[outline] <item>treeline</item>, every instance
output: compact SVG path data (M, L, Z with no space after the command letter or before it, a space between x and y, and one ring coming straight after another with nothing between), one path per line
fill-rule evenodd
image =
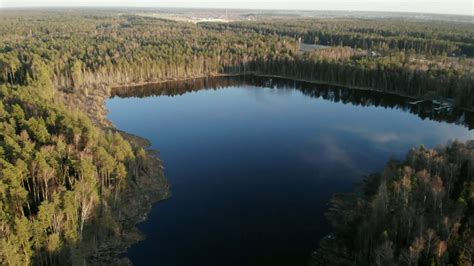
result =
M383 57L372 58L350 48L323 49L296 55L292 57L284 56L268 57L264 60L256 61L254 67L257 72L268 74L307 80L324 82L352 87L371 88L421 99L438 99L442 101L448 100L451 104L471 109L474 105L474 78L472 65L464 65L460 60L448 59L441 61L421 59L401 53Z
M0 49L0 82L15 84L25 84L40 71L51 73L56 87L63 88L78 88L100 83L115 84L202 76L220 73L248 71L247 66L258 58L281 53L291 55L298 51L297 41L290 38L268 37L252 34L244 36L233 34L223 34L204 31L195 25L135 16L106 16L95 19L86 18L81 14L74 13L70 16L45 21L34 16L36 24L31 21L25 22L16 18L4 18L4 24L14 23L13 27L6 31Z
M464 23L425 21L404 21L397 19L327 19L323 20L313 19L246 22L218 23L200 23L203 28L221 32L231 31L240 33L251 32L267 35L288 36L299 39L308 44L318 44L332 46L348 46L354 48L371 49L385 52L392 50L420 53L428 55L461 55L474 56L474 31L471 23Z
M473 265L474 259L474 142L470 141L464 144L457 142L432 150L421 147L410 151L404 162L391 161L381 173L368 177L354 193L335 196L332 200L327 215L333 227L333 232L321 241L321 247L313 255L312 264L317 265Z
M302 35L268 33L268 23L248 24L260 30L214 29L222 26L199 25L142 17L126 12L79 10L40 11L3 11L0 22L0 263L9 265L28 264L51 265L86 261L105 235L122 235L123 229L124 203L120 200L128 188L136 186L138 177L152 175L153 161L139 145L133 145L121 135L92 122L82 111L101 109L100 103L97 90L113 85L186 78L229 73L259 73L388 91L418 98L437 99L453 98L453 104L469 108L474 107L473 78L473 61L436 56L429 57L411 54L405 49L374 55L370 51L345 47L336 47L304 53L299 52L299 38L307 38ZM426 36L405 33L409 38L440 39L461 48L460 43L470 45L471 28L451 24L441 29L428 28ZM395 39L399 31L409 32L413 25L400 23L394 25L394 33L384 32L387 25L384 21L379 28L376 23L353 28L355 34L378 35ZM334 23L340 32L352 21ZM307 22L294 21L288 23L303 26ZM438 48L445 54L452 48ZM347 46L359 47L355 41ZM85 106L78 112L76 104ZM332 28L327 22L324 27Z
M382 19L379 25L373 21L331 20L327 22L315 20L301 20L257 23L247 22L224 24L213 23L196 25L132 15L99 14L93 17L77 12L69 15L67 20L59 13L50 14L52 18L44 20L34 16L25 21L13 16L3 18L4 41L0 46L0 83L27 85L30 80L51 76L55 87L70 92L81 89L87 93L96 84L114 85L197 77L226 73L244 73L255 72L357 87L373 88L419 98L447 100L452 104L472 109L474 101L472 92L474 63L471 59L413 54L407 49L389 49L386 53L374 54L370 51L339 46L328 49L319 49L305 53L299 52L298 35L284 33L285 37L269 32L268 28L283 30L287 28L297 31L311 28L332 29L337 32L349 27L351 32L380 35L384 40L398 35L433 40L438 37L446 43L450 37L455 41L468 43L472 29L462 24L450 23L446 25L434 22L439 28L428 27L428 24L396 21L391 23ZM357 47L356 40L342 45Z

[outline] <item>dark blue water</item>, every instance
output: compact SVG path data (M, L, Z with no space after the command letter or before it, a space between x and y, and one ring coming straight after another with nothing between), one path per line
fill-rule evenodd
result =
M107 103L110 113L109 117L119 129L147 138L152 142L152 147L160 150L166 174L172 186L172 198L155 206L146 222L138 227L146 234L147 239L131 247L128 254L135 265L306 265L312 250L317 247L318 240L330 231L324 216L328 200L334 193L347 191L365 175L381 169L390 158L402 158L409 148L422 144L431 147L455 138L463 139L472 138L473 134L465 126L419 118L429 116L434 119L464 121L465 115L452 118L446 115L437 118L423 110L402 110L406 99L400 98L389 100L391 96L364 94L337 89L322 91L314 85L306 85L305 90L291 88L288 84L280 88L267 88L274 85L267 82L256 87L246 80L226 88L201 90L178 84L171 90L155 88L156 93L169 95L144 97L143 90L139 97L109 99ZM225 85L208 84L202 87L217 87Z

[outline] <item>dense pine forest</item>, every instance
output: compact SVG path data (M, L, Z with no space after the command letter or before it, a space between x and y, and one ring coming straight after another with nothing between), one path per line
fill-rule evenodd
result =
M304 43L334 46L346 46L356 48L384 51L394 50L434 55L448 55L452 56L461 55L474 56L474 41L471 36L472 31L470 23L453 23L447 24L442 21L433 21L427 22L399 20L393 19L381 20L376 23L372 20L335 19L315 20L300 19L302 20L270 21L261 23L243 22L224 24L211 23L202 25L206 28L220 31L225 30L244 32L255 32L267 35L273 35L288 36L301 39Z
M0 262L5 265L118 264L117 254L139 238L133 226L148 211L136 207L167 197L168 192L159 161L148 149L144 140L115 130L107 119L104 103L115 86L229 74L268 75L393 93L416 99L434 100L468 110L474 110L474 28L470 23L450 22L403 21L396 19L294 19L223 23L188 23L137 15L131 12L107 10L14 10L0 13ZM440 150L413 149L404 163L390 163L381 175L370 176L359 193L334 200L329 215L334 224L335 235L323 241L322 250L315 252L315 262L326 263L326 251L332 249L341 261L357 264L418 263L442 264L447 263L472 264L474 248L473 224L472 143L455 143ZM322 45L308 50L301 47L314 44ZM110 253L111 247L120 251ZM394 229L383 227L390 224Z

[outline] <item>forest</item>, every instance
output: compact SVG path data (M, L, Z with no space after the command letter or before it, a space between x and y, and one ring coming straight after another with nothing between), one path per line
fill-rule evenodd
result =
M472 32L471 25L464 23L447 23L439 21L426 22L391 19L375 21L371 20L331 19L320 20L312 19L308 20L300 19L301 20L271 21L257 23L247 22L238 22L226 24L204 23L202 27L218 31L255 32L266 35L288 36L299 39L306 43L333 46L346 46L354 48L369 49L379 51L388 51L392 50L434 55L447 55L454 56L458 55L474 56L474 42L471 37Z
M96 115L106 113L103 101L111 95L112 87L162 81L232 74L269 75L293 79L388 92L415 99L438 100L466 110L474 110L474 28L470 23L452 22L406 22L399 20L333 19L325 21L314 19L294 19L224 23L188 23L141 16L131 13L108 10L14 10L0 15L0 263L7 265L108 264L96 258L111 259L100 255L112 235L128 243L135 220L124 214L129 196L147 186L160 191L154 198L165 197L167 185L161 172L161 164L140 141L114 129L107 120ZM338 246L339 259L363 264L413 262L441 264L445 262L473 263L473 224L472 143L455 143L440 150L419 149L411 151L405 163L389 163L383 174L370 177L359 194L334 199L329 215L335 229L335 237L324 240L322 246L328 250ZM328 47L306 51L300 49L302 43L324 45ZM318 250L315 261L324 261L328 255ZM424 214L422 224L413 218ZM392 224L393 230L382 226Z
M411 150L402 162L392 161L388 163L381 173L368 176L355 192L336 196L332 199L327 215L335 231L322 240L319 248L313 255L312 265L471 265L474 258L474 236L473 191L474 143L470 141L466 143L455 142L433 149L427 149L422 146Z

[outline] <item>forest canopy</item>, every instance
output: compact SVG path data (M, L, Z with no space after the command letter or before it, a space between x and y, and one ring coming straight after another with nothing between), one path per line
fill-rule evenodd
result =
M104 100L109 97L111 86L228 74L261 74L389 92L419 99L436 100L470 110L474 110L474 26L464 22L449 22L403 21L399 19L289 19L222 23L188 23L143 16L130 12L107 10L42 10L1 12L0 22L0 263L8 265L42 264L82 264L96 255L102 240L111 235L123 237L124 219L120 208L122 197L138 184L141 176L156 176L156 160L140 145L114 130L104 117ZM442 150L414 149L404 164L389 164L383 174L369 178L363 197L348 201L336 198L331 206L349 205L347 210L331 209L329 218L344 217L345 225L335 224L335 241L345 249L341 258L362 263L403 262L435 263L472 261L472 143L463 144L455 143ZM412 218L421 213L427 218L422 226ZM383 224L392 224L395 230L384 228ZM374 220L366 219L373 216L382 217Z
M327 216L333 227L334 232L321 241L321 247L313 255L313 264L318 265L346 265L350 264L361 265L471 265L474 259L474 213L474 142L463 143L455 142L435 149L417 148L410 151L403 162L390 161L381 173L367 177L358 189L352 193L335 196L331 202Z

